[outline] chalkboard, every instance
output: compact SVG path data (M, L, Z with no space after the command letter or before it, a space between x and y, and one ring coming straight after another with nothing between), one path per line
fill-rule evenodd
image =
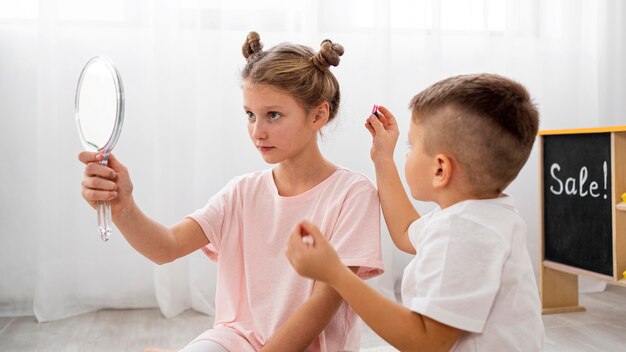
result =
M611 175L611 133L584 133L580 134L544 135L542 167L543 171L543 194L544 258L551 261L609 276L613 276L612 223Z

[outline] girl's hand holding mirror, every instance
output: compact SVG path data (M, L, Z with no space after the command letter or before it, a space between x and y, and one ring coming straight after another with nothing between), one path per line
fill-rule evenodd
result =
M79 154L79 160L86 165L85 167L81 193L83 197L93 208L97 209L98 202L109 201L111 206L111 214L116 216L120 214L124 214L132 209L133 202L131 198L133 187L127 168L112 154L109 155L107 165L102 165L101 162L104 157L103 153L84 151Z
M81 141L85 150L98 153L81 154L80 159L87 164L83 186L83 197L98 209L98 229L102 239L107 241L111 233L111 210L109 200L113 199L111 191L116 192L117 186L111 182L111 169L107 167L109 156L117 141L121 132L124 112L124 93L120 75L110 59L100 56L90 59L81 72L77 86L75 105L76 123ZM101 167L93 166L91 161L99 163ZM102 192L109 192L106 198ZM99 159L95 155L102 155Z

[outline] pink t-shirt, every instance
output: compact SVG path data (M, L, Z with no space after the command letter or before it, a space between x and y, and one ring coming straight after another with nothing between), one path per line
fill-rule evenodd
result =
M216 341L230 351L258 351L288 319L311 295L314 281L298 275L285 256L286 241L298 222L305 219L317 225L335 249L346 266L360 267L357 273L363 280L383 273L380 238L380 220L379 201L376 189L366 177L341 167L315 187L297 196L283 197L278 194L271 170L265 170L238 177L231 181L203 207L188 216L199 224L210 242L203 250L218 266L217 275L215 327L196 338ZM337 351L344 349L347 335L354 327L357 316L344 301L333 319L307 351Z

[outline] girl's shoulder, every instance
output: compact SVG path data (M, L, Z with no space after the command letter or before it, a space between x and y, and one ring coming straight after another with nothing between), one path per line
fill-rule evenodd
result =
M262 180L270 175L271 175L272 170L273 169L269 168L267 169L257 170L244 174L234 177L232 181L236 183L249 182L257 182L260 180Z
M271 173L271 169L266 169L262 170L259 170L240 175L234 177L223 187L222 192L235 193L244 193L248 190L253 189L257 189L267 187L269 181L272 178Z
M336 182L348 186L360 188L364 188L372 190L376 190L374 184L370 178L364 174L340 166L335 172L332 176L335 177Z
M231 179L229 183L238 185L243 184L252 184L260 182L263 182L266 178L271 176L272 169L261 169L263 170L258 170L236 176Z
M358 201L365 201L365 199L378 201L378 192L373 182L365 175L361 173L353 171L347 168L339 167L333 174L318 187L320 197L330 197L334 199L342 199L346 200L351 199Z

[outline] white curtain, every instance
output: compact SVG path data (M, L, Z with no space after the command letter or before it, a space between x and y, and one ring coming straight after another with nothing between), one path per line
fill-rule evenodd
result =
M339 67L333 69L341 83L343 99L339 119L325 130L322 144L326 157L337 163L375 178L369 155L370 136L362 125L374 102L388 106L397 114L405 138L409 120L408 101L416 92L447 76L475 72L496 72L525 83L540 107L542 129L588 127L624 124L626 113L625 27L626 7L621 1L523 0L290 1L146 0L0 0L0 269L0 316L35 314L40 321L54 320L103 308L159 307L166 317L191 308L211 315L213 309L215 266L199 252L165 266L156 266L135 252L117 232L108 243L102 243L96 231L95 213L80 197L82 166L76 159L80 146L74 122L73 102L77 78L84 63L92 56L103 54L112 58L122 75L126 96L125 123L115 154L130 168L137 202L147 214L169 226L200 206L234 176L266 167L247 137L238 74L244 63L239 47L248 31L256 29L267 47L285 41L307 44L316 49L325 37L344 45L346 52ZM528 244L537 269L539 255L538 164L536 150L517 180L509 188L529 226ZM386 274L370 283L390 297L408 258L394 249L384 230ZM404 168L405 143L401 139L396 156L400 170ZM432 204L415 203L422 212L431 208Z

